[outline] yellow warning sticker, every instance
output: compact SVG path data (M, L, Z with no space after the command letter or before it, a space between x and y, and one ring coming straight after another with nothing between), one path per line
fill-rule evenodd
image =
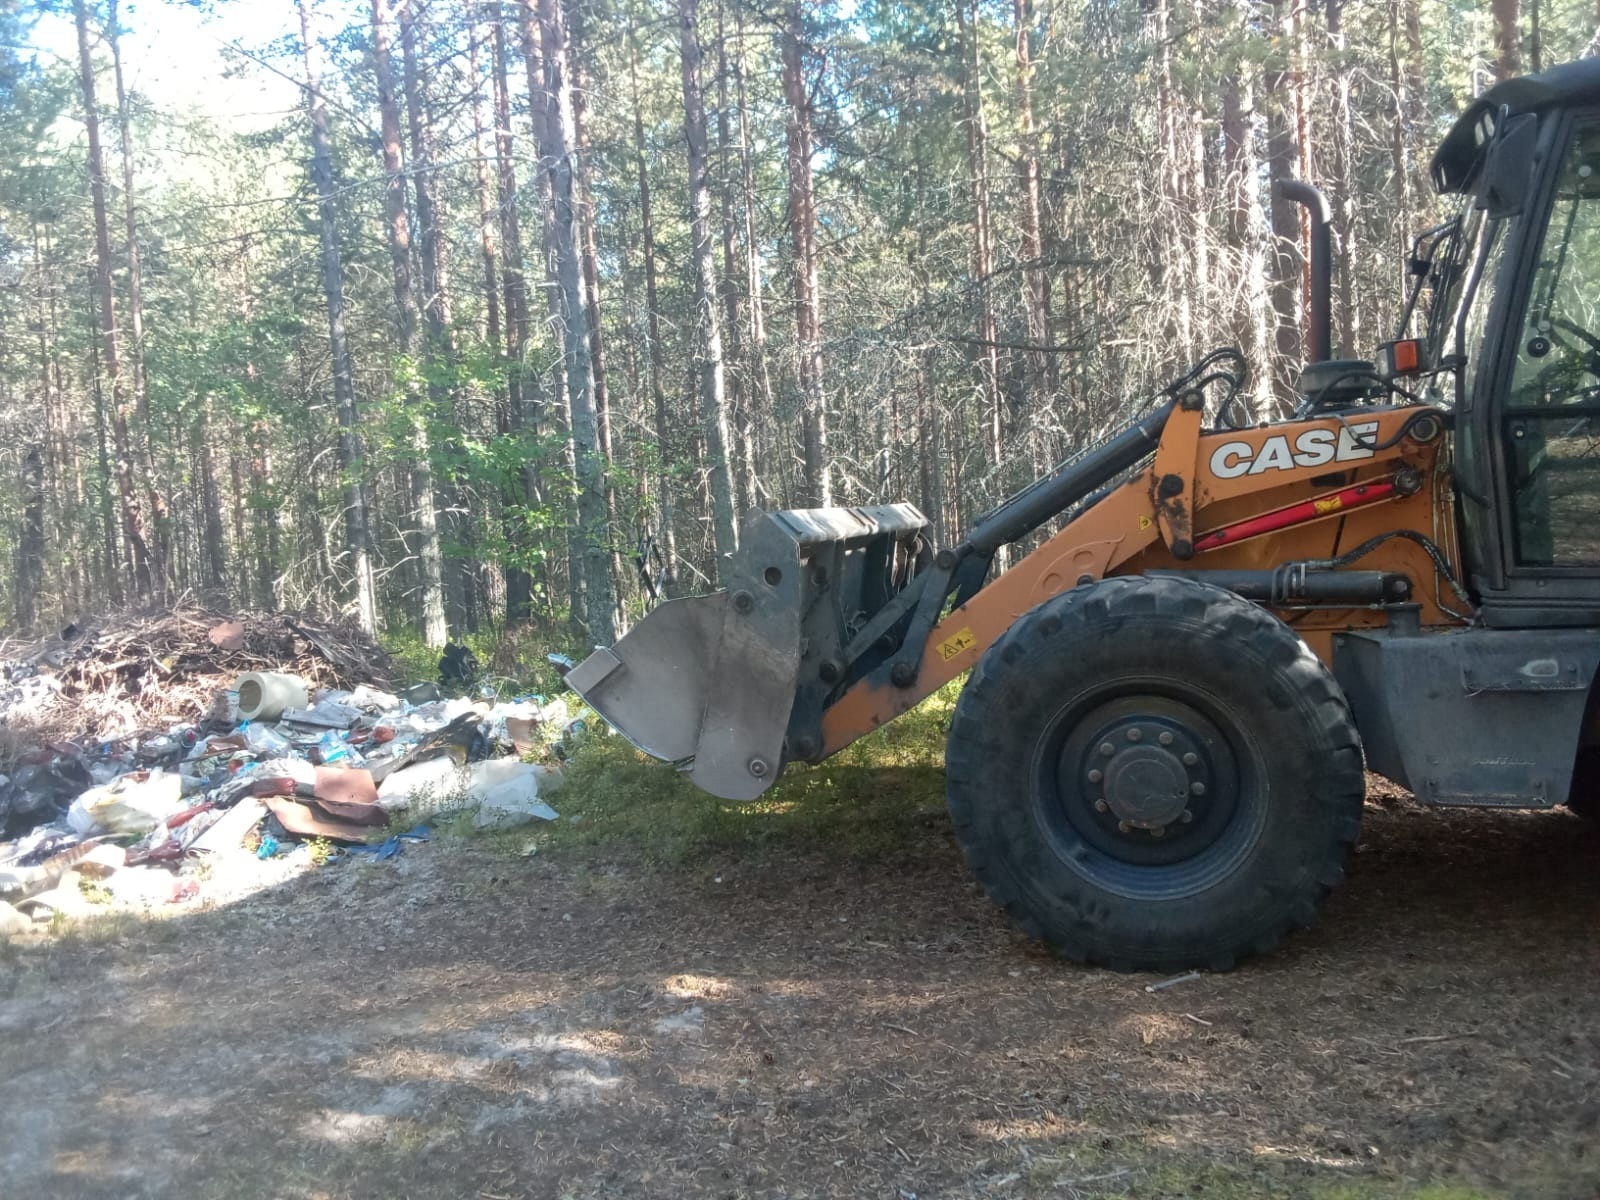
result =
M1149 516L1143 515L1138 516L1138 527L1141 531L1150 528L1154 522Z
M1342 499L1336 495L1328 498L1313 500L1314 508L1318 514L1325 514L1342 509Z
M941 642L938 647L942 660L948 661L975 645L976 639L970 627L963 627L950 637Z

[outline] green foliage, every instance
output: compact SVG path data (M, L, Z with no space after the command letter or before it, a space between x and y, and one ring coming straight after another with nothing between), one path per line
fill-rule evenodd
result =
M491 695L504 696L532 694L550 697L565 692L565 685L546 655L553 652L579 656L585 652L582 644L554 626L542 624L484 630L461 635L454 640L470 649L483 671L483 679ZM383 633L380 642L396 663L406 683L438 682L440 651L427 646L421 634L408 626L399 625Z
M668 765L645 757L619 736L604 732L591 714L591 730L576 746L561 788L550 800L563 815L561 822L535 830L535 845L558 855L639 858L674 865L723 855L757 859L764 854L827 853L871 861L893 856L901 846L943 822L943 743L960 685L952 683L914 710L819 765L793 764L764 796L749 805L730 804L700 792Z
M1487 80L1496 49L1489 4L1342 5L1338 40L1325 5L1070 2L1032 7L1032 146L1022 136L1015 5L862 2L801 5L819 244L828 443L840 504L914 500L950 535L1051 461L1079 448L1188 357L1240 336L1250 257L1235 241L1236 201L1264 216L1274 123L1303 110L1311 171L1350 218L1338 241L1358 355L1390 331L1399 307L1395 248L1434 218L1419 169L1451 116ZM343 309L354 361L357 427L342 439L332 406L328 315L301 97L295 38L229 55L232 73L287 90L277 118L156 102L136 47L183 6L123 7L130 98L145 337L122 356L143 366L143 400L122 386L142 501L171 545L176 587L212 591L210 542L220 540L226 592L249 603L347 609L355 588L344 510L354 488L369 508L373 559L387 626L417 626L423 593L415 479L427 453L456 631L494 626L518 576L530 576L538 627L562 641L580 588L567 576L574 487L561 347L546 270L546 215L514 5L505 6L516 204L500 195L482 10L446 3L429 15L421 62L444 259L443 335L419 350L399 345L367 11L334 6L326 45ZM587 102L580 185L591 196L612 440L610 527L585 533L627 556L647 529L663 545L663 491L673 499L679 577L695 587L715 578L697 372L703 337L691 256L681 65L674 30L660 6L625 0L600 10L568 5ZM40 612L64 619L120 599L126 575L111 391L99 340L76 56L31 51L25 6L0 2L0 235L26 275L19 289L0 288L0 561L11 567L22 513L21 457L43 440L49 493ZM776 12L739 0L700 8L718 260L735 319L723 332L743 501L784 508L800 495L793 232ZM130 322L119 134L100 5L89 5L107 164L114 285L125 336ZM1032 268L1051 289L1051 379L1017 349L989 361L973 339L987 320L1010 347L1031 339L1024 273ZM1537 49L1545 65L1584 53L1594 37L1592 4L1541 4ZM1034 151L1041 180L1043 261L1025 264L1021 164ZM1221 117L1231 100L1249 106L1250 184L1238 190ZM660 378L650 343L639 168L651 186ZM528 335L519 362L508 359L510 265L525 272ZM421 283L419 181L406 128L408 218ZM986 195L992 259L983 278L975 248L980 190ZM1335 142L1339 79L1350 84L1349 146ZM507 262L503 216L518 218L522 261ZM623 570L622 610L642 611L641 588ZM1403 211L1395 155L1413 176ZM341 467L341 445L365 452L359 467ZM1525 18L1521 50L1530 66L1537 46Z

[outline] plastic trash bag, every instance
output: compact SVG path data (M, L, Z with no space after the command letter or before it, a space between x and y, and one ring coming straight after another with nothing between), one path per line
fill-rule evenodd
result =
M448 756L441 756L396 769L384 778L378 788L378 804L389 810L418 806L439 810L466 807L463 797L467 787L467 772L458 767L454 759Z
M468 769L470 802L477 810L473 825L480 829L512 829L536 819L556 820L559 814L539 797L541 790L553 791L560 785L561 774L551 768L510 758L473 763Z
M68 814L68 823L74 831L83 836L99 833L118 835L140 835L148 833L165 820L183 810L182 781L180 775L159 771L139 771L127 774L103 786L87 790L73 802Z
M450 757L428 759L391 773L378 788L379 804L390 811L404 808L427 812L476 811L475 826L481 829L511 829L535 819L554 820L559 815L540 798L541 793L555 790L562 782L559 770L506 757L459 766Z
M291 749L291 743L271 727L248 721L241 729L249 749L259 754L282 756L288 754Z

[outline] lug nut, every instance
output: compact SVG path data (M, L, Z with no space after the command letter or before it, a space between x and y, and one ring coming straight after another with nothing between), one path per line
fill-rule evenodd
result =
M1150 837L1158 839L1164 837L1166 831L1164 827L1159 826L1154 828L1150 829Z
M1182 761L1185 766L1195 766L1199 760L1197 754L1191 751L1185 753L1182 757Z
M1206 794L1206 786L1203 782L1195 781L1190 785L1190 789L1191 794L1198 797Z
M1118 831L1125 834L1132 831L1132 824L1126 821L1121 821L1118 825Z
M1179 819L1181 823L1187 824L1192 822L1193 818L1192 811L1185 809L1181 814Z
M1104 772L1097 768L1089 771L1087 777L1090 783L1099 784L1104 778Z
M1143 735L1141 730L1137 728L1130 728L1126 734L1128 742L1139 742Z
M1109 757L1115 753L1115 747L1110 741L1099 744L1098 751L1102 756Z
M1097 799L1094 804L1094 807L1097 812L1103 813L1108 811L1110 806L1106 800L1102 799Z
M1169 731L1164 731L1159 734L1158 739L1159 744L1163 746L1170 746L1174 740L1174 735Z

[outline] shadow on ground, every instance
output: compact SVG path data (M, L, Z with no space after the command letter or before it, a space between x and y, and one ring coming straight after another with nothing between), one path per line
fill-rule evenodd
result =
M469 848L427 847L391 864L326 869L226 910L97 932L0 961L0 1196L964 1197L969 1196L1594 1196L1600 1177L1600 838L1567 814L1432 813L1373 805L1350 878L1316 928L1261 963L1149 995L1148 980L1060 963L1013 933L970 883L938 814L909 821L903 845L864 861L834 862L827 845L790 838L755 856L720 856L682 869L497 857Z

